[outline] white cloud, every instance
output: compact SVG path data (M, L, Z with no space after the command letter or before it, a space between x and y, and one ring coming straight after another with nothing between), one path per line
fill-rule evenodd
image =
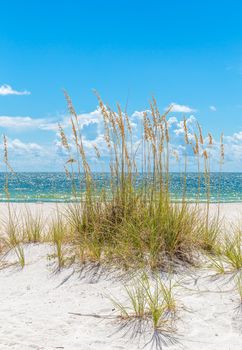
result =
M182 120L173 123L173 132L174 132L176 136L183 135L184 135L185 132L184 127L184 121ZM193 128L196 122L196 118L192 115L190 117L186 119L186 123L188 130L188 134L192 134Z
M50 119L40 118L34 118L27 116L24 117L20 116L6 116L2 115L4 116L0 116L0 127L5 128L36 128L38 129L57 132L59 128L58 121L54 121ZM102 120L102 116L101 111L98 107L97 109L89 113L83 113L78 115L78 119L80 128L82 128L91 124L101 124ZM59 121L61 125L64 129L71 127L70 118L61 116Z
M14 155L14 152L17 152L17 154L23 156L23 157L27 154L34 154L39 153L44 151L44 148L40 145L36 143L26 143L17 138L13 139L9 139L8 137L7 142L10 157ZM0 149L3 149L4 147L2 143L0 145Z
M232 139L235 141L242 141L242 131L241 131L237 133L235 133L233 134Z
M17 117L4 116L0 116L0 127L8 128L27 127L34 127L39 126L40 122L40 120L38 119L34 119L30 117L23 117L15 116Z
M227 143L232 143L236 144L242 142L242 131L241 131L237 133L232 134L234 135L229 136L225 136L224 138Z
M42 139L38 145L38 136L35 138L37 143L25 142L18 138L9 139L9 155L12 159L11 165L15 169L27 169L32 170L28 163L35 164L36 169L42 169L43 166L47 167L43 169L52 170L54 163L61 170L64 163L68 156L62 146L59 138L57 118L59 119L66 133L73 154L74 156L76 151L71 134L71 128L70 119L66 116L60 115L54 119L48 118L44 118L20 117L0 116L0 127L5 128L15 129L20 133L28 128L30 132L36 132L37 136L39 130L48 130L57 131L57 138L47 134L44 143ZM103 120L100 109L96 108L95 110L88 113L82 113L77 116L81 127L82 138L88 159L94 171L109 171L108 165L109 155L104 135L104 129ZM183 115L177 116L172 115L166 119L168 122L171 142L170 151L177 151L181 160L186 148L186 154L189 158L189 170L196 170L192 148L190 145L185 148L184 141L184 126ZM225 165L224 170L237 169L242 160L242 130L238 132L224 137L225 151ZM140 142L142 135L142 128L137 127L143 116L143 111L136 111L131 115L134 149L138 148L136 155L139 163L141 159L142 148ZM220 156L220 148L219 135L217 139L213 139L213 145L209 150L211 157L211 165L217 170L218 163ZM194 131L198 134L195 115L188 114L186 121L188 132L188 138L194 144ZM94 145L99 148L101 155L101 159L97 160L94 148ZM208 138L204 136L204 148L206 148L208 143ZM186 106L182 106L184 111L184 107L191 108ZM90 125L90 129L85 127ZM9 134L7 129L6 134ZM17 163L17 168L14 167Z
M42 130L51 131L55 131L56 133L59 129L59 126L57 122L50 122L40 119L39 118L39 123L37 127ZM62 128L64 126L63 124Z
M217 110L218 109L214 106L212 104L209 108L211 111L216 112Z
M87 113L83 113L78 115L79 126L82 128L85 126L89 126L88 125L97 123L98 124L103 120L102 115L101 109L98 107L97 109L91 112Z
M150 112L150 110L146 110L142 111L137 111L133 112L132 116L131 114L131 119L135 119L135 118L139 119L143 119L144 115L144 113L145 113L149 114Z
M177 118L173 116L174 117L170 117L167 121L169 127L173 125L174 124L178 123L178 122Z
M14 140L10 140L8 144L9 148L13 148L13 149L22 151L26 152L39 151L43 150L42 146L36 143L25 143L18 139L12 139Z
M13 89L10 85L5 84L1 86L0 87L0 96L13 95L29 95L30 93L30 92L26 90L22 91L18 91Z
M172 104L168 107L164 109L167 110L171 107L171 112L185 113L189 113L196 112L196 110L190 107L185 105L181 105L176 103L170 103Z
M15 172L20 171L50 171L58 167L59 170L63 170L61 161L60 161L55 152L53 152L53 147L44 144L42 145L38 143L34 142L27 142L22 140L18 138L7 138L8 150L9 162L11 166ZM4 148L3 143L0 144L0 149L2 153Z
M0 116L0 127L5 128L38 128L44 130L58 131L58 123L56 122L50 122L46 119L34 118L28 117L14 116L16 117L10 116Z

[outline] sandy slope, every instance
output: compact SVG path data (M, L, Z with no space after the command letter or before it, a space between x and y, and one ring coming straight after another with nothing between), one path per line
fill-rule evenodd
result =
M27 245L25 249L26 267L21 271L16 265L0 271L0 350L12 350L36 349L40 350L61 349L69 350L128 349L141 349L148 343L146 349L150 349L152 333L148 326L144 337L131 338L134 334L134 328L130 325L121 330L121 325L116 318L96 318L87 314L106 315L115 315L112 304L107 295L112 295L124 301L125 297L122 283L119 279L109 276L105 273L101 274L99 269L87 270L80 271L80 267L73 267L66 269L59 273L55 273L55 264L47 257L53 253L53 248L48 245ZM211 271L186 271L176 278L182 278L182 287L177 290L177 297L180 307L176 324L178 330L170 339L167 337L161 338L170 345L169 349L210 350L236 350L242 348L242 310L237 309L239 299L233 289L233 284L227 277L215 279L211 277ZM241 205L232 204L224 205L222 210L224 214L234 220L239 214ZM38 207L44 208L47 216L55 206L51 205L37 204L29 206L35 211ZM16 260L15 254L11 253L4 259L10 262ZM70 313L81 313L87 316L78 316ZM169 341L175 342L172 346Z
M128 327L121 331L119 322L115 319L98 318L90 316L78 316L69 313L95 314L102 315L114 315L113 306L107 295L111 295L125 300L122 283L117 279L100 274L100 270L80 271L78 267L66 269L59 273L54 273L55 267L46 257L53 252L52 247L45 245L30 245L25 247L26 260L27 264L23 271L16 267L8 268L0 271L0 349L6 350L11 349L15 350L40 349L46 350L53 349L79 350L98 349L140 349L151 339L152 333L147 327L144 339L139 337L131 339L134 328ZM171 349L212 350L222 349L231 350L242 349L242 313L235 307L239 306L237 296L231 289L234 285L224 279L214 280L205 272L199 271L192 274L186 272L182 278L182 287L177 290L177 297L180 305L179 318L177 322L176 344L170 347ZM7 260L14 260L14 256L10 255ZM169 339L165 337L165 341L169 343ZM151 343L145 348L150 349Z

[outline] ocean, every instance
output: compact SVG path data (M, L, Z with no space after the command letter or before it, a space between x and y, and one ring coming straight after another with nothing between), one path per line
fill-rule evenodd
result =
M11 202L72 202L77 200L72 193L72 181L66 178L66 174L61 172L59 173L52 173L37 172L33 173L16 173L14 176L9 174L8 183L8 189ZM242 202L242 173L210 173L210 184L211 202ZM170 173L170 191L172 199L175 201L181 200L183 192L183 178L182 174L176 173ZM197 197L198 177L197 173L187 173L186 196L189 201L195 201ZM110 173L94 173L93 176L96 188L100 190L104 188L109 189L110 177ZM0 173L0 202L4 202L9 201L5 190L6 178L6 173ZM202 176L201 181L201 188L199 201L206 201L206 190L204 178ZM135 184L137 188L142 184L143 180L142 174L136 178ZM76 176L75 182L78 188L78 177Z

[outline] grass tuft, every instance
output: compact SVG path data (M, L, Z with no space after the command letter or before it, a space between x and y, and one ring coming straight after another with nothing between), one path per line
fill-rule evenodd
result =
M42 214L38 213L34 215L32 213L29 209L26 208L26 210L24 214L23 213L23 218L22 233L24 241L28 242L29 243L35 243L43 241L43 232L44 224Z
M131 320L136 319L151 322L154 332L165 329L170 327L171 321L174 317L177 310L177 303L174 296L174 290L175 286L170 282L166 285L157 273L151 280L145 272L142 275L134 279L131 284L124 286L127 298L127 305L114 299L111 299L115 307L120 312L121 320Z
M58 264L58 270L59 270L65 266L65 260L66 262L65 255L64 240L67 234L67 229L66 224L61 215L58 211L56 215L56 216L52 221L50 227L50 232L49 234L54 245L55 249L55 253L53 256L57 258Z

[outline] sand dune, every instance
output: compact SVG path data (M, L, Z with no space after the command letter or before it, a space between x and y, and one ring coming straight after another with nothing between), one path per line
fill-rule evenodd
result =
M26 265L23 270L16 266L9 267L0 271L0 349L7 350L19 350L36 349L41 350L64 349L68 350L131 349L152 349L152 330L148 325L142 335L135 333L135 324L129 324L123 329L113 305L108 296L113 296L125 302L126 299L122 282L120 279L101 271L99 267L81 270L79 266L74 266L64 269L60 272L56 272L54 260L49 258L53 252L53 247L47 244L35 245L25 245L25 253ZM193 269L185 270L174 278L181 279L181 285L177 290L177 297L179 309L176 324L176 332L169 334L162 334L155 340L160 341L164 349L166 343L170 349L209 350L238 350L242 348L242 310L238 308L239 302L237 294L234 290L234 282L228 278L222 277L216 279L212 277L212 270ZM239 214L240 205L236 204L222 205L222 212L233 219ZM33 211L40 207L49 213L55 206L41 204L30 205ZM16 255L12 252L3 259L11 263L16 260Z

